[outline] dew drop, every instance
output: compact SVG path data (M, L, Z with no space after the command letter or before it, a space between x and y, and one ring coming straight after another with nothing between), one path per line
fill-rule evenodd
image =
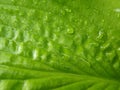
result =
M70 13L71 11L71 9L67 9L69 8L65 9L66 12Z
M0 38L0 50L4 48L5 46L5 40L4 40Z
M117 69L118 69L120 65L119 62L115 62L113 65L114 68Z
M53 48L53 46L51 42L49 42L48 45L48 51L51 51Z
M119 46L118 51L120 51L120 47Z
M14 38L12 39L17 39L18 35L19 37L19 33L16 29L14 32Z
M45 54L41 56L41 59L44 60L47 58Z
M53 36L53 40L54 42L57 38L56 34L54 34Z
M102 31L99 31L99 35L98 35L97 39L99 39L103 38L104 34Z
M38 56L38 51L35 49L33 52L33 59L36 60Z
M65 11L63 10L62 9L60 13L63 15L65 15Z
M13 2L16 0L11 0Z
M17 50L17 54L20 54L23 50L23 43L22 43L18 46Z
M120 8L117 8L113 11L117 12L120 12Z
M15 23L17 19L16 16L12 16L11 18L11 22L14 23Z
M74 29L72 28L68 28L67 31L68 34L73 34L74 33Z
M44 34L45 37L49 37L49 33L48 28L45 32L45 36Z
M86 21L83 23L86 25L89 23Z
M106 20L102 19L102 23L106 22L104 21Z

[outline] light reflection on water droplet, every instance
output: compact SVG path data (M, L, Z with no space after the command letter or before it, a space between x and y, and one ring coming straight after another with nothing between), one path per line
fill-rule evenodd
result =
M101 31L99 31L99 35L98 35L97 39L101 39L103 36L103 32Z
M45 60L47 58L45 54L44 53L41 57L42 60Z
M56 34L54 34L53 36L53 40L54 42L57 38Z
M33 53L33 58L34 60L37 59L38 55L38 51L36 50L34 50Z
M17 50L17 54L20 54L23 50L23 43L22 43L18 46Z
M118 14L116 15L119 19L120 15L120 8L117 8L113 10Z
M120 47L119 46L118 51L120 51Z
M113 10L116 12L120 12L120 8L117 8Z
M16 0L11 0L13 2Z
M83 23L86 25L89 23L86 21Z
M71 10L72 9L67 9L69 8L65 9L67 13L68 11L70 14Z
M67 31L67 33L72 34L74 33L74 29L72 28L68 28Z
M102 22L104 23L105 21L103 18Z

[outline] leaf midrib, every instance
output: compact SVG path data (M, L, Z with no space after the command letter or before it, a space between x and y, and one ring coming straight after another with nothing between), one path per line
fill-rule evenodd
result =
M38 74L41 74L41 73L47 73L49 75L49 74L54 74L52 76L60 75L59 76L70 76L72 78L72 77L83 78L84 77L84 79L88 80L87 79L91 79L91 80L100 80L100 81L105 81L106 82L107 81L107 82L112 82L112 83L115 82L115 83L120 83L120 81L118 79L115 79L113 78L112 80L111 78L99 77L98 76L91 76L91 75L79 75L79 74L74 74L74 73L65 73L66 72L36 71L36 70L28 70L28 69L22 69L17 67L10 67L11 66L3 65L5 69L5 67L8 67L8 68L13 68L17 70L21 70L22 71L24 70L24 71L27 71L32 73L37 72ZM36 78L34 78L34 79L42 78L42 77L36 77ZM33 78L30 78L30 79L33 79ZM28 80L28 79L25 79L25 80ZM1 66L1 65L0 65ZM0 67L1 68L1 67ZM19 79L20 80L20 79ZM23 79L24 80L24 79Z

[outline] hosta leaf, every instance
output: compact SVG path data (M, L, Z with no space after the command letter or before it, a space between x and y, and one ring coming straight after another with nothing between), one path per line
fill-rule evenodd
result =
M120 21L120 0L58 0L0 0L0 90L120 90Z

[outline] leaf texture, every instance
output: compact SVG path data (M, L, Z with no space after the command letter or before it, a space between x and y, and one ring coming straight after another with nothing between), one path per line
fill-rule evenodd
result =
M21 0L0 0L0 90L120 90L120 29L120 8L120 1L118 0L82 0Z

